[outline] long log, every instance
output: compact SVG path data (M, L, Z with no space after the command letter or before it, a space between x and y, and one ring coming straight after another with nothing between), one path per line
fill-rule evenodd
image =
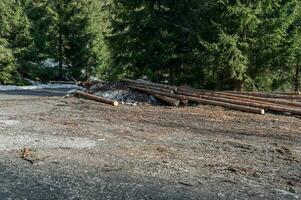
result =
M264 109L247 106L233 104L231 103L227 103L219 101L210 100L198 98L192 97L190 97L190 101L198 102L202 104L210 105L214 106L218 106L231 109L247 112L252 113L264 115L265 114L265 110Z
M157 90L149 89L145 87L141 87L137 86L129 85L129 89L130 88L144 92L150 94L154 94L170 97L176 99L183 100L187 100L190 98L188 97L183 95L175 94L168 93Z
M247 112L259 114L263 114L265 113L264 109L257 108L245 106L237 105L228 103L218 102L220 101L215 101L204 99L188 96L181 95L177 94L163 93L165 92L155 91L150 89L142 88L134 86L128 86L130 87L133 89L134 89L147 93L152 93L170 97L182 100L188 100L190 101L208 105L216 106L220 106L226 108L242 111Z
M144 85L133 83L127 83L128 86L133 86L149 89L158 90L162 92L171 93L171 94L175 93L174 90L164 88L160 87L153 86L149 85Z
M252 107L265 109L267 111L272 111L289 113L297 115L301 115L301 109L292 108L280 106L268 104L255 103L253 102L229 99L217 97L215 97L203 95L202 98L218 101L240 105L248 106Z
M177 93L179 94L186 95L194 97L200 97L201 95L216 96L224 98L227 98L239 100L248 100L249 102L258 103L270 104L283 105L295 107L301 107L301 102L294 102L286 100L279 99L275 99L259 97L243 95L225 92L218 92L202 90L187 90L185 91L181 89L178 89Z
M148 93L150 94L156 98L160 100L169 104L169 105L176 106L176 107L180 105L180 100L165 96L152 93Z
M121 80L127 83L130 83L140 85L152 86L157 87L168 89L172 90L177 91L177 87L175 86L166 85L158 83L154 83L146 81L139 81L128 79L123 79Z
M97 96L82 92L78 91L77 92L76 90L75 95L87 98L88 99L97 101L103 103L109 104L114 106L118 106L119 105L118 101L116 101L105 98Z
M177 91L184 92L188 92L198 94L202 94L200 93L206 92L206 90L200 89L190 88L192 87L179 86L177 89Z
M195 93L197 92L190 91L186 90L188 91L180 90L178 89L176 93L178 94L190 96L199 98L201 95L205 93L206 92Z
M276 92L272 94L288 95L301 95L301 92L299 91L295 92Z
M237 94L233 94L221 92L216 92L212 94L216 95L214 94L221 95L231 97L239 98L243 99L254 100L264 102L273 103L277 104L290 106L297 107L301 107L301 103L299 102L293 102L285 100L277 99L265 98L261 97L249 96Z
M245 95L259 97L269 98L286 99L293 99L291 100L297 99L301 99L301 96L297 95L292 95L276 94L268 93L252 92L246 92L230 91L226 91L225 93L237 94L241 95Z

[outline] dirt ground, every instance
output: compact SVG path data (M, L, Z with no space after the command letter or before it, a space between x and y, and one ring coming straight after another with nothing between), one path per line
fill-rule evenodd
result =
M2 94L0 101L0 199L301 199L301 119L294 117L269 114L263 116L227 110L217 107L201 106L181 108L158 106L133 106L123 105L116 107L77 98L47 97L33 95L24 97ZM30 148L30 159L33 163L21 159L21 151L25 146Z

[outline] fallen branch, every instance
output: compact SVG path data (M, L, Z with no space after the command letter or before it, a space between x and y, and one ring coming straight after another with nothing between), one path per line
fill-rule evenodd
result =
M109 104L114 106L118 106L120 104L116 101L105 98L97 96L82 92L78 91L77 92L76 90L75 95L87 98L88 99L97 101L103 103Z
M23 147L25 148L22 150L22 159L31 163L32 164L34 164L32 160L30 159L29 158L30 153L30 149L26 148L28 147Z

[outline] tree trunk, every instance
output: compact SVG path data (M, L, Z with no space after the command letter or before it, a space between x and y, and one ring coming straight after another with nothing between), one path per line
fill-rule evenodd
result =
M59 16L58 29L58 45L59 67L58 71L59 73L59 80L62 80L63 78L63 44L62 21L62 9L60 4L58 2L57 7Z
M300 76L299 78L300 74L300 66L299 62L298 62L295 69L295 78L294 82L295 92L298 92L299 91L300 83Z
M59 50L59 80L62 80L63 78L63 46L62 42L63 44L62 37L61 28L58 29L60 29L59 32L59 48L58 46Z
M77 91L76 90L75 95L86 98L90 100L94 100L102 103L109 104L114 106L118 106L119 105L118 101L116 101L105 98L90 94L79 91Z

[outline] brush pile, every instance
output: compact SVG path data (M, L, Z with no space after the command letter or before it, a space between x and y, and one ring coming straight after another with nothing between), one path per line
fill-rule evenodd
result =
M151 95L173 106L178 106L181 104L187 105L188 102L194 102L206 105L218 106L230 109L259 114L263 115L267 112L274 112L284 114L301 115L301 96L299 92L285 93L272 93L250 92L222 91L217 91L199 90L187 87L178 87L155 83L139 80L135 81L135 80L124 79L123 81L127 84L129 88Z

